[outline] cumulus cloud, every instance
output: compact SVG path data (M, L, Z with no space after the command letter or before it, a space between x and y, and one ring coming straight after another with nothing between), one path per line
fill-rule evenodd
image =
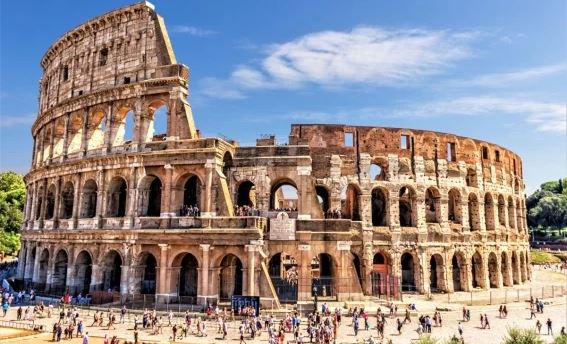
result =
M355 28L350 31L325 31L307 34L289 42L271 45L266 48L258 63L238 67L225 79L215 79L217 83L223 83L229 88L238 90L296 88L311 84L326 87L338 87L350 85L394 86L412 83L436 74L442 73L456 61L472 56L470 44L480 34L476 32L462 32L425 30L417 29L389 30L384 28L364 26Z
M192 26L182 25L176 25L172 27L171 32L176 33L180 33L187 34L198 37L202 37L209 36L215 34L216 34L216 32L211 30L203 29Z
M25 115L15 116L8 116L0 115L0 127L4 128L17 126L22 125L29 125L33 123L36 118L36 114L23 114Z

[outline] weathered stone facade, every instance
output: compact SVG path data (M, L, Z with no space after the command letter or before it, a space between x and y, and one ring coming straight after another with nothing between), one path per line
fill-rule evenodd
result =
M259 295L266 301L310 300L314 284L320 297L360 300L364 295L416 291L421 293L507 287L531 279L521 158L503 147L474 139L421 130L333 125L292 125L288 145L277 145L273 138L259 139L255 147L242 147L225 139L199 137L187 99L189 74L186 66L177 63L163 21L149 3L139 3L99 16L65 34L49 48L41 63L44 73L40 83L40 113L32 128L34 143L32 169L26 177L27 196L18 279L48 293L85 292L110 289L123 295L154 294L176 301L196 303L229 298L232 294ZM282 220L279 208L282 184L297 189L297 198ZM165 108L166 133L156 135L157 108ZM255 206L252 216L237 216L234 206ZM184 205L199 206L198 214L185 216ZM271 237L270 228L276 227L289 238Z

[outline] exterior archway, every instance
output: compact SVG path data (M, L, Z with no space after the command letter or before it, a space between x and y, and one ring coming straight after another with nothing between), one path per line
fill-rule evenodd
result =
M220 266L220 271L219 276L220 280L219 287L219 296L220 300L229 300L234 295L242 295L242 287L243 275L242 270L243 266L242 263L238 257L232 254L227 254L222 260Z
M399 221L401 227L416 227L417 223L417 214L416 193L410 186L405 186L400 189L399 194Z
M157 261L153 254L145 252L142 256L140 262L141 266L139 267L142 273L141 284L140 289L142 294L156 294L156 274Z
M327 297L335 297L337 294L335 286L335 275L337 267L331 255L326 253L322 253L312 259L311 264L312 288L312 294L313 296L316 292L318 296Z
M513 284L510 273L509 268L510 270L509 266L510 262L508 260L508 256L507 254L504 250L501 254L501 272L503 284L505 286L512 286Z
M496 254L493 252L491 252L488 257L488 268L489 278L490 288L498 288L499 286L499 281L500 277L499 276L500 272L498 268L498 263Z
M407 252L401 256L401 262L402 284L402 291L417 291L417 280L416 276L419 275L419 263L415 257L411 253Z
M68 181L64 185L61 192L61 213L60 215L62 219L69 219L73 216L74 198L74 188L73 183Z
M519 267L518 257L516 252L514 250L512 253L511 263L512 269L513 284L520 284Z
M181 209L183 209L183 206L190 207L197 207L202 210L201 198L202 184L199 178L195 175L189 174L191 175L186 176L182 187L183 191L183 204L181 204Z
M199 266L196 257L190 253L185 253L180 260L179 267L180 265L178 285L178 294L180 298L180 303L196 304L197 302L198 289L199 275L198 270Z
M93 179L89 179L84 183L82 190L82 195L81 218L92 218L96 215L97 201L97 194L98 188L96 183Z
M515 229L516 227L516 219L514 202L511 196L509 196L507 202L508 200L508 220L509 226L511 229Z
M350 219L354 221L361 221L360 208L360 203L359 201L361 192L358 187L354 184L348 184L341 192L340 198L341 200L341 206L343 217Z
M465 258L463 254L459 252L454 252L452 259L452 273L453 287L453 291L457 292L460 291L466 291L468 282L467 273L465 266L466 265Z
M92 279L92 259L90 254L86 251L81 251L78 255L76 259L75 266L75 279L76 283L75 292L82 293L85 297L89 292Z
M522 283L523 283L528 279L527 276L527 269L525 257L523 252L521 250L520 255L520 278Z
M39 264L38 275L36 280L35 287L38 290L43 291L46 287L47 279L47 275L49 264L50 254L48 249L44 249L41 253L39 260Z
M462 222L462 218L461 195L458 189L454 188L449 191L448 196L448 220L454 223L461 224Z
M376 252L373 257L373 262L371 279L372 287L372 295L377 296L383 295L393 291L391 289L393 282L390 275L391 271L391 264L389 256L382 252Z
M67 251L60 249L55 257L55 260L53 268L52 279L50 293L57 295L63 295L66 290L67 275L68 259Z
M161 208L162 186L161 180L157 177L153 175L148 175L142 179L138 188L138 199L140 212L140 216L159 217L161 213Z
M430 187L426 190L425 199L425 215L427 223L441 223L441 209L440 194L438 190L434 187Z
M494 202L492 197L490 193L486 193L485 196L484 202L485 222L486 230L495 230L494 215Z
M150 121L145 125L141 127L141 134L143 142L162 141L168 136L168 131L167 122L168 124L169 111L167 107L165 102L160 100L156 100L149 104L147 108L148 117Z
M277 182L272 185L270 195L270 210L285 210L296 211L298 204L298 190L296 184L290 180L285 179Z
M55 197L56 189L54 184L51 184L48 189L47 192L46 202L45 219L52 219L54 218L55 208Z
M443 257L439 254L433 254L430 259L430 288L431 292L443 292L447 291L447 287L445 281L445 271Z
M330 206L330 199L328 190L324 186L320 185L316 185L318 186L315 186L316 195L319 206L324 216L322 217L326 217L327 211L329 210Z
M295 258L285 253L278 253L270 258L268 266L269 275L280 302L296 302L298 297L298 293L299 273L297 269L298 265Z
M127 197L127 184L125 180L121 177L114 177L111 181L109 185L108 190L107 216L112 217L123 217L126 215Z
M247 180L240 183L238 187L237 194L237 206L243 206L256 207L256 187L251 181Z
M41 212L43 205L44 197L43 199L44 190L43 186L40 186L37 193L38 196L36 205L35 214L35 220L39 220L41 216Z
M486 288L485 281L485 271L482 256L477 252L471 257L472 287L475 288L482 288L482 289Z
M506 224L506 219L505 212L506 206L504 198L502 195L499 195L498 198L498 217L499 225L501 226L505 226Z
M478 199L476 194L472 193L470 193L468 199L468 210L469 222L470 230L473 231L479 231L481 227L480 224L480 209Z
M105 256L102 262L102 287L104 291L120 291L121 277L121 273L122 259L119 253L114 250L110 250Z
M372 190L372 226L388 226L388 214L389 206L387 194L387 191L377 187Z

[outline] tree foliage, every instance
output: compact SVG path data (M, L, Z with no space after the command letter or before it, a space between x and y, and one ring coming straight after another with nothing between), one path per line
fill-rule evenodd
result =
M11 254L18 250L20 246L19 241L19 236L18 232L23 222L23 213L25 202L26 191L25 187L25 183L21 175L11 171L0 173L0 251Z
M527 198L526 202L528 223L531 228L556 229L567 227L567 178L556 181L552 181L541 184L540 188Z
M532 329L508 328L508 332L503 344L544 344L544 342L536 332Z

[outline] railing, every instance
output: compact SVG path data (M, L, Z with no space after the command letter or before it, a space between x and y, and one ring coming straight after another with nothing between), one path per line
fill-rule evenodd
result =
M523 288L517 287L503 289L477 290L466 292L459 292L443 294L430 293L430 299L435 301L452 303L456 303L472 305L489 305L504 304L514 302L521 302L528 301L532 298L545 299L560 297L567 295L567 287L564 285L548 285L550 286Z
M354 222L348 219L322 219L318 220L297 220L296 225L297 231L327 232L346 232L350 231L353 226Z
M13 328L31 331L44 331L46 330L44 326L42 325L36 325L32 322L28 322L10 321L0 320L0 327Z

